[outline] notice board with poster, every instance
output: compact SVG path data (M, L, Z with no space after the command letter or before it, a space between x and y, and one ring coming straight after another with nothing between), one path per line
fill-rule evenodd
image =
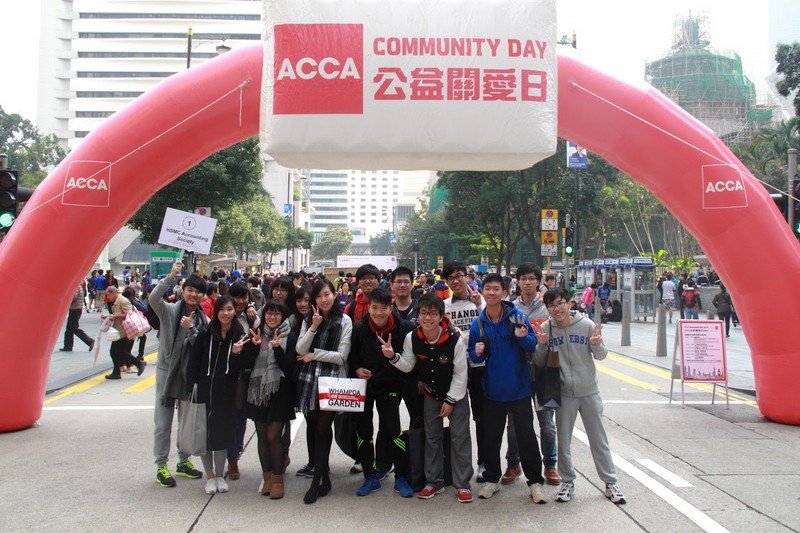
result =
M714 388L712 392L712 403L714 403L717 383L725 383L726 403L728 402L728 382L723 321L717 320L679 320L676 325L676 341L673 353L673 371L670 392L670 402L671 404L674 379L681 379L681 385L682 403L684 403L684 382L714 383ZM680 347L680 360L676 357Z

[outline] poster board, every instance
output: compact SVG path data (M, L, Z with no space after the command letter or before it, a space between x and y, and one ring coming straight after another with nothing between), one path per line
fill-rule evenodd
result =
M712 400L713 404L716 393L716 383L723 383L725 387L726 404L728 404L728 383L726 353L724 333L724 323L719 320L681 320L676 321L676 341L673 353L673 368L670 391L670 403L672 402L674 382L675 378L681 380L681 388L682 404L684 404L684 386L685 382L702 383L713 383ZM680 357L678 360L678 350L680 350Z

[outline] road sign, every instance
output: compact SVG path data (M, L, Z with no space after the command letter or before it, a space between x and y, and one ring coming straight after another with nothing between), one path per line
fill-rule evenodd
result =
M392 245L396 244L396 234L394 233L390 233L390 238L389 236L390 244Z
M558 231L541 231L540 241L542 245L548 244L558 245Z
M554 231L558 229L558 210L546 208L541 210L541 229L545 231Z
M557 244L541 244L541 255L544 257L553 257L557 256L558 246Z

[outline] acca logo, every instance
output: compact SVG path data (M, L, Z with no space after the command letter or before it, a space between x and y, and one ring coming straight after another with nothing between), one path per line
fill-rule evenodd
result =
M363 114L363 24L286 24L275 26L273 113L278 114Z
M704 165L702 169L703 209L714 209L747 207L748 203L743 177L738 167L726 164Z
M61 203L67 205L90 207L108 207L110 203L111 173L111 163L100 161L74 161L70 163L65 179Z

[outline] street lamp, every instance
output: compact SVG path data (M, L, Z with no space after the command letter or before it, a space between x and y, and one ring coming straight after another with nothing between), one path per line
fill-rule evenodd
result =
M189 69L191 65L192 51L200 45L213 41L213 39L199 41L193 45L193 30L191 26L188 28L187 41L187 55L186 68ZM226 39L222 39L215 48L217 55L221 55L232 50L231 46L226 43Z

